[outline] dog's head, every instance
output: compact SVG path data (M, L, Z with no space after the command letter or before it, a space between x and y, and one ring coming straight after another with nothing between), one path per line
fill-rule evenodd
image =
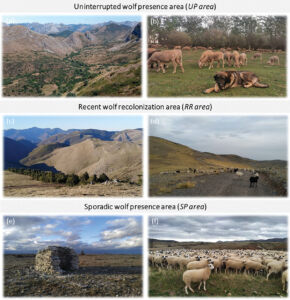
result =
M225 89L226 84L230 82L230 76L225 72L218 72L214 77L215 82L216 82L221 90Z

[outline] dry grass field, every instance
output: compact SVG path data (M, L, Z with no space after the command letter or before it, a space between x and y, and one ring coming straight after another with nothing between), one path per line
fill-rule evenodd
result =
M111 197L142 197L142 186L136 184L124 183L119 182L115 183L111 182L107 184L106 183L90 185L79 185L72 187L66 185L49 183L33 180L29 176L13 173L8 171L4 171L4 195L7 197L104 197L102 196Z

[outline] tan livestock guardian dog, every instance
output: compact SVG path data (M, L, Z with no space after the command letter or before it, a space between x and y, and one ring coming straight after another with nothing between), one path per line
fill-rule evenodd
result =
M165 50L157 52L154 52L148 60L148 65L150 65L155 62L158 64L157 72L159 72L161 67L163 73L165 73L165 71L164 64L167 63L172 62L174 68L173 73L176 73L177 63L180 67L183 74L184 70L182 60L182 51L177 49L175 50Z
M222 71L224 72L219 72L214 76L215 82L216 82L214 87L205 90L204 93L208 94L212 92L216 92L217 93L223 90L224 90L241 86L245 88L255 87L260 88L268 88L269 86L268 84L264 84L260 83L258 78L253 72L243 71Z
M276 65L274 64L280 65L279 57L277 56L271 56L267 62L268 65Z

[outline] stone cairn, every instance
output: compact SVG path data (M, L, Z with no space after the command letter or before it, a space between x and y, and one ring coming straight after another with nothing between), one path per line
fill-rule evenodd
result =
M68 247L50 246L46 248L38 251L35 258L35 270L43 273L50 274L62 274L66 272L77 270L79 267L79 261L77 253L72 249Z

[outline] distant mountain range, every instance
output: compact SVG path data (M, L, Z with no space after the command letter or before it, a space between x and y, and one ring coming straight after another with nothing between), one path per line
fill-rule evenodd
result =
M2 27L3 77L3 96L10 96L73 97L80 96L88 97L105 96L120 96L124 97L141 95L141 23L128 21L122 22L108 22L95 24L72 24L68 25L51 23L45 24L34 23L6 24Z
M180 169L197 168L195 169L225 168L257 168L270 167L287 168L287 161L280 160L258 161L236 155L219 155L207 152L203 152L197 151L188 147L162 138L151 136L150 139L150 170L151 174L154 174L165 171L172 171Z
M104 43L113 41L118 42L128 42L134 38L138 40L141 36L140 24L136 24L134 27L128 26L128 22L119 23L109 22L104 24L90 25L74 25L52 24L40 24L36 23L26 24L15 24L3 27L3 51L5 54L10 53L23 53L32 51L45 52L57 55L62 57L90 45L100 45Z
M112 24L114 24L126 26L129 28L136 26L138 22L127 21L121 22L107 21L109 22L105 22L93 24L73 24L51 23L46 23L44 24L35 22L31 23L13 23L9 24L7 23L3 23L4 28L5 27L9 27L18 26L18 25L26 27L31 30L41 34L60 34L65 31L74 32L76 31L81 32L91 31L91 30Z
M17 168L24 167L35 169L59 171L68 174L74 173L80 175L87 171L91 175L105 173L110 177L121 179L138 180L138 175L142 174L142 129L131 129L119 131L109 131L93 129L75 129L63 130L59 128L40 128L35 127L21 130L15 129L4 130L4 168L15 167Z
M173 240L167 240L153 239L149 238L149 248L156 249L168 249L173 248L179 249L183 248L188 249L209 249L207 250L214 249L250 249L254 250L258 249L277 250L287 250L287 238L276 238L253 240L245 240L223 241L212 242L202 241L196 241L180 242Z

